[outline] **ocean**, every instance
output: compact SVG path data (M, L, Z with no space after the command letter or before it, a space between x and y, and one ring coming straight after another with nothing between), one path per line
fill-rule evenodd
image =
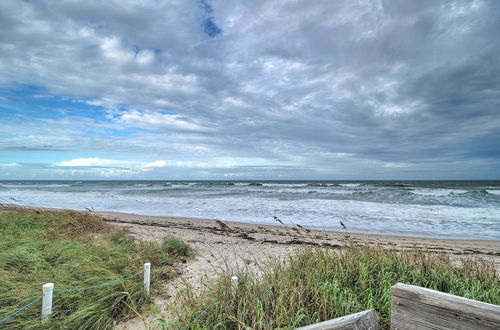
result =
M350 232L424 237L465 239L500 240L500 181L0 181L0 203L83 210L87 208L99 211L115 211L148 215L212 218L262 224L276 224L272 216L276 216L289 225L298 224L312 228L341 231L340 220L344 223Z

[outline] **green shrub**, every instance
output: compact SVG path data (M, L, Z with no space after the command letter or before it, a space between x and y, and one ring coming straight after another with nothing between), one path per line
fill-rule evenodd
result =
M162 250L167 253L167 254L172 255L179 257L191 257L195 254L194 253L193 249L184 242L181 240L175 237L167 237L162 243Z

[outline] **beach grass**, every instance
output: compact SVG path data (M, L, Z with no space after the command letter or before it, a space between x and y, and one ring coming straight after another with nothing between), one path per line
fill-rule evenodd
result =
M447 255L431 254L413 250L398 251L366 246L351 245L342 249L313 248L309 247L283 259L273 259L258 273L242 270L235 274L221 274L217 280L208 284L206 289L201 295L187 289L182 296L183 308L179 313L179 321L164 328L209 329L290 329L300 326L304 326L368 309L375 308L380 318L379 323L382 329L389 328L390 318L391 286L399 282L420 286L472 299L494 304L500 304L500 281L493 264L469 258L464 259L458 264L451 262ZM231 287L231 275L236 275L240 278L236 288Z
M141 311L151 306L151 298L144 293L142 271L144 262L152 262L152 288L153 294L158 291L161 283L175 276L174 263L179 260L187 258L193 254L192 249L183 242L175 238L168 238L160 242L148 242L133 239L125 232L109 225L105 221L89 212L23 209L19 208L2 208L0 214L0 320L41 295L43 283L53 282L56 290L89 287L105 284L100 288L77 291L61 292L54 291L52 318L47 322L40 321L41 300L0 325L1 329L110 329L115 321L132 317L141 317ZM137 275L125 280L121 279L133 274Z

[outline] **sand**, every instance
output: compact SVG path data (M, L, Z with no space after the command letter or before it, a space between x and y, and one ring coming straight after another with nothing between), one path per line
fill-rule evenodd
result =
M447 253L455 262L465 256L472 256L494 262L497 270L500 274L500 241L480 240L459 240L428 238L419 238L351 233L345 231L339 232L308 230L290 226L259 225L237 222L221 221L214 219L201 219L161 216L149 216L112 212L95 212L107 221L119 227L127 229L134 237L147 240L159 240L168 236L175 236L185 241L196 250L196 257L179 266L179 276L166 287L167 295L156 299L161 315L169 320L168 307L178 292L187 285L198 291L207 280L215 277L222 272L234 273L239 267L258 271L260 266L271 257L280 257L292 252L298 247L308 245L318 245L338 248L353 243L392 248L399 250L416 249L433 253ZM140 329L145 327L145 323L138 318L116 326L120 329ZM147 315L145 319L151 321L152 317Z

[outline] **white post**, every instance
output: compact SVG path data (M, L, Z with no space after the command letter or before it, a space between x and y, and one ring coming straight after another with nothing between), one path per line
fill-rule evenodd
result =
M232 276L231 279L231 286L230 290L233 301L234 303L234 300L236 297L237 290L239 278L236 276Z
M43 289L42 308L42 318L43 320L47 320L50 316L51 313L52 315L52 306L53 294L54 284L52 283L47 283L43 285Z
M151 263L145 263L144 266L144 287L145 293L149 295L150 293L150 277Z
M236 276L232 276L231 279L231 285L233 290L235 290L238 284L239 278Z

